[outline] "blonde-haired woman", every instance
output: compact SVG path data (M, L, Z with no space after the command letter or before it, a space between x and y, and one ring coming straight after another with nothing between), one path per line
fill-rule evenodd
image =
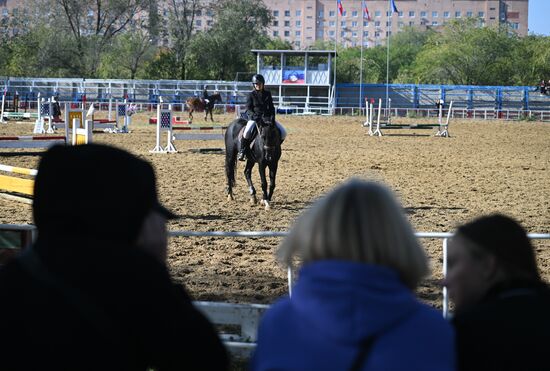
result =
M266 313L259 328L258 346L252 361L252 370L409 370L436 371L455 370L454 337L451 326L443 319L441 313L417 300L413 291L429 270L427 259L395 197L386 187L377 183L353 179L336 188L301 215L278 251L279 260L290 266L296 257L303 263L292 298L284 298L273 305Z

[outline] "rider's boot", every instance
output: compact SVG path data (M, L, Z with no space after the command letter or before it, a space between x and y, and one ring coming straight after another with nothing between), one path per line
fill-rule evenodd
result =
M238 157L237 157L239 161L244 161L246 158L246 153L248 149L249 143L250 145L250 140L243 137L241 139L241 144L240 149L238 153Z

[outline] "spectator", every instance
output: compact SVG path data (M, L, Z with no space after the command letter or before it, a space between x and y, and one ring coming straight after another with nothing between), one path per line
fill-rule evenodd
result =
M59 101L59 97L56 95L55 95L52 100L53 101L52 106L52 111L53 120L55 121L59 121L62 114Z
M539 86L540 86L540 93L541 95L545 95L547 90L547 86L544 79L542 79Z
M226 353L212 326L193 306L183 287L172 283L165 263L167 251L166 218L174 217L157 199L154 171L150 164L124 151L110 147L92 144L72 147L56 146L47 151L39 165L34 192L33 215L38 231L38 239L32 247L0 269L0 319L0 348L2 352L1 368L7 370L223 370L227 368Z
M548 346L550 342L550 290L541 280L537 268L534 250L524 230L517 222L506 216L497 214L489 216L485 216L459 227L448 247L448 270L445 282L455 306L455 315L453 321L457 336L457 353L459 369L471 371L482 370L486 371L529 370L548 370L550 366L548 360Z
M259 329L258 345L252 361L252 370L455 370L453 330L440 313L416 299L413 292L420 281L429 271L427 259L400 207L389 190L376 183L353 180L338 187L316 203L299 218L278 251L279 259L289 266L297 256L304 263L291 298L284 298L273 305L265 314Z

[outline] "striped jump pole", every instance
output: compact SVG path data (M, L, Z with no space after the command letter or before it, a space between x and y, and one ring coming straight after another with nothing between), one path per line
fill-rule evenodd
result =
M28 196L32 196L34 189L34 180L32 179L19 178L14 176L0 175L0 191L10 192L22 194ZM37 176L37 170L10 166L8 165L0 165L0 171L25 175L33 176Z
M8 136L6 137L0 137L0 148L47 148L56 144L67 144L66 136Z
M224 132L227 128L227 126L207 126L191 127L187 127L173 127L172 130L175 131L187 131L190 133L177 134L173 134L172 137L173 140L224 140ZM197 131L222 131L218 133L194 133Z

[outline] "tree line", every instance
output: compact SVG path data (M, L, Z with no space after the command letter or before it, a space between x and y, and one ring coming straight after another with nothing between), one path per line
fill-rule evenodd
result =
M103 79L124 79L237 80L239 75L248 77L257 67L251 49L293 49L290 43L268 35L268 29L273 19L270 11L261 0L219 0L205 6L201 0L167 0L159 7L158 0L35 0L35 5L11 17L0 19L0 76L37 77L77 77ZM521 38L505 26L479 27L475 19L453 20L437 29L408 28L390 37L389 81L393 83L476 85L534 85L542 79L550 80L550 37L532 35ZM361 71L364 83L386 83L387 49L383 45L364 49L362 60L360 47L345 48L337 44L337 82L359 83ZM311 49L335 50L334 43L319 41L311 45ZM208 15L208 26L197 26L198 15Z

